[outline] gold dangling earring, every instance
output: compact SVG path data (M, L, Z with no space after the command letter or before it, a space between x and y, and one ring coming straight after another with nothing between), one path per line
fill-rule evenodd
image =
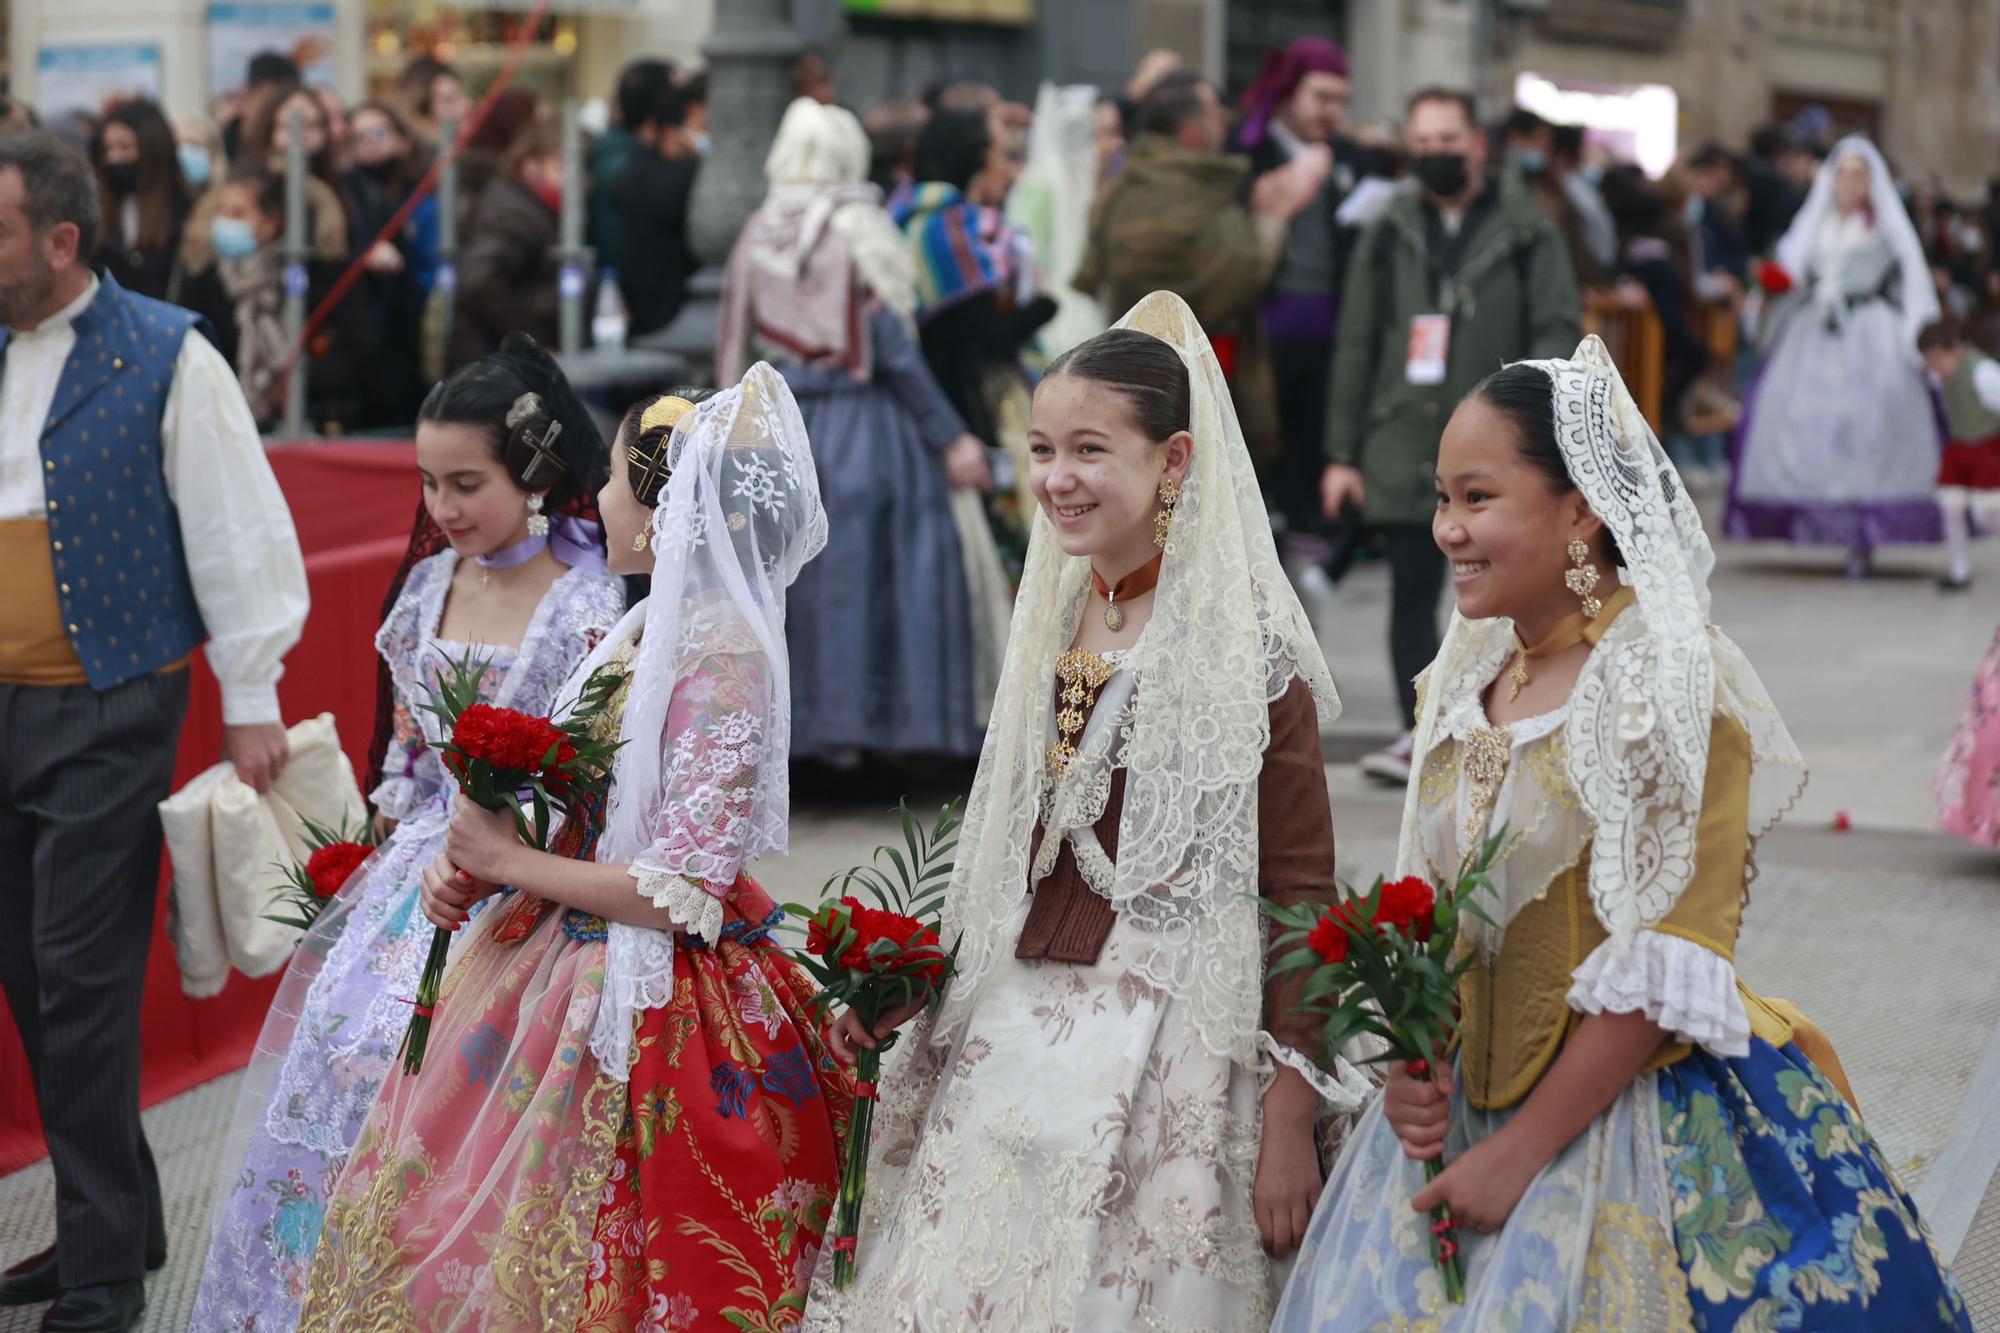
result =
M1162 508L1156 512L1154 539L1157 547L1164 549L1167 544L1174 511L1180 497L1180 487L1170 478L1161 483L1157 496Z
M1602 602L1593 594L1600 581L1599 572L1591 562L1589 546L1579 538L1572 538L1567 546L1567 553L1573 566L1564 576L1564 583L1567 589L1579 597L1585 617L1594 621L1602 609Z
M633 552L643 552L647 550L649 545L649 535L647 531L642 529L633 539L632 548Z

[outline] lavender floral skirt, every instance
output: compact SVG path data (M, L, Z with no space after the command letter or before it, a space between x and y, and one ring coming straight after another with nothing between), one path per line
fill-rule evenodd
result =
M447 807L441 799L399 824L386 843L362 865L302 940L273 1002L239 1093L216 1195L210 1246L190 1328L207 1333L287 1333L295 1327L323 1221L327 1188L344 1161L399 1048L432 932L418 905L422 869L442 848L448 827Z

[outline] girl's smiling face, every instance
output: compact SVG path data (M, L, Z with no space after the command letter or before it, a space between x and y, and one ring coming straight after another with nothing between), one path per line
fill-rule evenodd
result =
M461 558L489 555L526 539L527 493L516 483L490 449L486 431L464 423L424 421L417 426L416 451L426 509Z
M1043 380L1035 392L1030 416L1030 487L1067 555L1090 557L1102 576L1114 581L1149 561L1158 551L1154 538L1160 490L1164 482L1184 483L1192 457L1193 439L1185 430L1156 443L1138 429L1128 396L1113 385L1062 372Z

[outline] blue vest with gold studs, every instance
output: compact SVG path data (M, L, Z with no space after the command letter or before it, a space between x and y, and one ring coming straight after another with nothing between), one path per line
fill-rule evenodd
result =
M96 296L74 321L75 338L39 441L52 561L65 629L92 686L102 691L182 660L208 637L186 568L176 507L165 486L161 426L180 348L199 318L189 311L127 292L105 273ZM0 369L4 369L8 331L0 325Z

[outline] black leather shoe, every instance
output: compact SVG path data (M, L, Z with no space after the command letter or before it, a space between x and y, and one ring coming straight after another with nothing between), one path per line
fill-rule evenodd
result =
M0 1274L0 1307L17 1306L52 1301L61 1295L55 1245L20 1261ZM166 1256L163 1248L155 1253L149 1253L145 1259L145 1270L152 1273L164 1266Z
M57 1301L44 1316L41 1328L44 1333L128 1333L135 1328L146 1303L143 1281L130 1281L63 1289Z

